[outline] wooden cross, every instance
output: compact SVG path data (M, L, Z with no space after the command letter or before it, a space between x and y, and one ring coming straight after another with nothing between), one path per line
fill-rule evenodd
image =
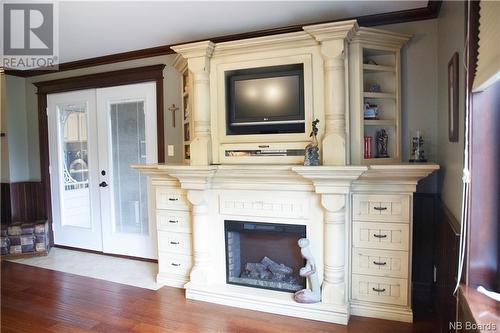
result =
M179 107L176 107L175 104L171 104L173 105L167 109L172 112L172 122L174 129L176 125L175 118L175 113L178 109L179 111Z

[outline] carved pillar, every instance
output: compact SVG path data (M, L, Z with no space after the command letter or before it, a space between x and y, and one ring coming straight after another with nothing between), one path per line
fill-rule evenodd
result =
M302 28L314 37L319 42L322 55L324 60L325 114L325 132L322 143L322 151L323 165L346 165L347 160L346 123L346 103L345 99L346 83L346 78L345 74L346 66L344 59L345 55L346 46L352 35L358 28L356 21L350 21L322 24L304 27Z
M209 232L209 210L207 198L207 194L205 190L188 190L188 199L192 205L193 245L194 265L190 274L190 280L193 284L200 285L206 285L210 277L210 267L211 261L209 241L206 237Z
M193 111L194 131L192 140L190 146L191 157L190 162L191 165L211 165L211 155L210 93L209 75L210 73L210 58L213 52L214 44L209 41L205 41L195 43L180 45L171 48L188 60L188 68L193 76Z
M324 242L325 246L324 271L324 278L322 288L322 302L331 304L342 305L346 303L346 278L347 269L345 260L347 247L346 231L347 219L347 208L348 199L346 194L323 194L321 200L322 205L325 209L324 228Z
M359 178L369 168L358 166L346 166L342 167L324 166L314 167L309 166L305 167L294 167L293 170L305 178L311 180L314 186L315 192L321 195L321 203L324 209L324 277L322 285L322 303L331 304L342 307L348 312L348 292L347 273L349 269L349 263L348 259L350 243L348 238L350 225L349 214L349 195L352 182Z

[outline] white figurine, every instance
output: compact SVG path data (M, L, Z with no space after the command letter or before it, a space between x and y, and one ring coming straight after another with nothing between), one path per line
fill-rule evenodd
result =
M311 289L303 289L295 293L294 296L295 301L299 303L316 303L321 301L321 294L318 276L318 273L316 269L316 265L311 251L309 247L310 243L307 238L302 238L298 240L298 244L301 249L301 254L306 260L306 265L300 269L300 276L308 278Z

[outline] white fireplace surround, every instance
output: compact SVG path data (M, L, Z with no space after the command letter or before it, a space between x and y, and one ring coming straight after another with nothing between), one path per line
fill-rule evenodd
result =
M356 20L303 27L300 32L214 44L206 41L171 47L187 60L188 69L193 79L193 112L194 132L190 143L191 159L189 165L138 165L133 167L148 175L152 199L150 218L156 218L158 230L159 264L158 283L185 288L187 298L249 309L323 321L347 324L350 314L412 322L411 297L411 251L412 197L418 181L440 167L434 164L349 165L352 146L363 144L349 139L349 94L361 94L349 90L348 80L360 80L348 74L348 46L359 30ZM321 287L321 302L314 304L296 303L290 293L226 284L224 220L232 220L305 225L318 268ZM305 133L231 136L226 135L224 74L226 70L298 63L304 64ZM322 166L304 168L301 156L227 157L224 149L249 149L265 144L274 149L303 149L310 140L311 120L319 119L319 137ZM361 27L380 48L384 42L391 47L401 47L410 36ZM372 267L370 263L383 260L382 266Z
M437 169L436 165L422 164L393 166L330 166L309 167L285 165L223 165L199 166L175 165L147 165L133 166L150 177L152 185L170 183L173 188L181 188L189 202L192 215L194 265L189 275L189 282L185 285L187 298L238 307L304 318L346 324L352 309L350 301L350 265L352 229L351 209L352 193L386 192L391 193L413 193L418 180ZM307 237L311 240L314 255L317 261L322 289L322 302L314 304L302 304L294 302L292 293L288 293L226 284L224 221L228 219L234 220L305 225ZM411 321L411 308L407 305L396 310L392 309L384 314L383 305L379 310L377 317Z

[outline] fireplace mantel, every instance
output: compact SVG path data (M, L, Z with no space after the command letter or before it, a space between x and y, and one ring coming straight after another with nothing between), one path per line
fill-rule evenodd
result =
M358 196L396 197L411 198L418 181L439 168L436 164L412 164L364 166L327 166L309 167L293 165L225 165L191 166L179 164L134 165L133 167L148 176L156 194L156 210L149 216L156 217L159 230L159 266L158 283L186 288L186 298L305 318L346 324L351 313L395 320L412 321L412 315L408 294L405 306L388 307L384 306L374 307L353 299L352 280L356 275L351 276L354 226L360 224L355 220L353 203L358 201ZM294 302L292 294L226 284L221 272L225 272L224 235L224 219L270 223L297 224L307 226L307 236L312 242L321 277L322 302L314 304L302 304ZM160 241L179 234L169 223L178 219L189 232L180 239L188 238L188 250L181 255L169 253L171 247L163 245ZM187 270L183 271L169 265L185 265ZM410 217L410 204L403 213Z

